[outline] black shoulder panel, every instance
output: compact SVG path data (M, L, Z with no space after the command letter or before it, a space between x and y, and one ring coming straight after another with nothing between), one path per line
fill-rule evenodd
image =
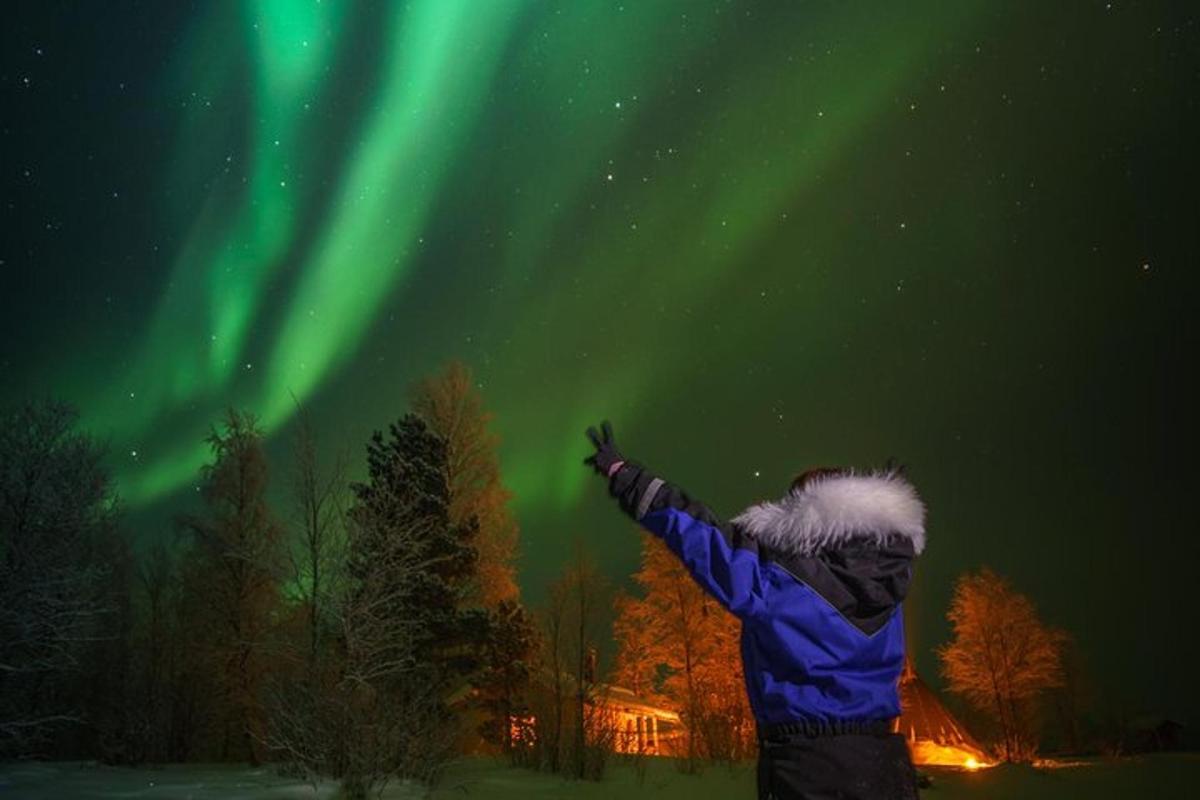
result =
M905 598L911 578L913 551L911 542L897 538L882 548L870 542L852 542L837 548L824 549L811 557L773 551L764 556L807 585L833 606L845 618L866 634L872 635L887 622L895 606Z

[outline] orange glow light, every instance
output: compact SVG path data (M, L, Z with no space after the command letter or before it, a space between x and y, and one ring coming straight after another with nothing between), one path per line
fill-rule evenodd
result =
M993 766L971 750L950 746L943 746L931 741L919 740L914 743L910 741L910 748L914 764L932 766L956 767L973 771Z

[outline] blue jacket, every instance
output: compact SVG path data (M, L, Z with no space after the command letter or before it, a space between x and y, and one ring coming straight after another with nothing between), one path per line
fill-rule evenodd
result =
M901 604L911 579L913 559L924 547L924 507L912 486L898 473L847 474L823 478L776 501L754 505L728 522L717 518L709 508L633 460L627 461L609 479L609 489L627 513L666 543L705 590L742 621L741 652L751 708L759 724L798 722L818 724L892 719L900 714L897 682L905 659Z

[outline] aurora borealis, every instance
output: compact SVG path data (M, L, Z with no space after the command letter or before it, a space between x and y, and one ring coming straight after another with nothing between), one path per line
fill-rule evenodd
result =
M1047 619L1073 632L1112 704L1200 719L1190 683L1196 644L1175 633L1197 619L1187 587L1197 552L1189 507L1195 418L1179 387L1195 357L1197 20L1189 3L815 3L445 0L351 3L274 0L264 2L24 8L2 27L4 238L0 253L0 332L5 401L51 392L78 405L89 428L108 437L129 524L142 537L165 535L164 518L190 500L208 426L229 403L257 412L281 460L298 399L311 411L324 447L360 454L370 432L402 413L409 384L454 356L472 365L503 440L501 459L523 532L522 584L535 601L578 533L617 581L633 570L638 544L582 462L586 426L611 418L619 445L728 515L783 490L792 473L811 464L905 462L930 506L930 542L908 610L921 670L932 678L953 576L987 562L1035 599Z

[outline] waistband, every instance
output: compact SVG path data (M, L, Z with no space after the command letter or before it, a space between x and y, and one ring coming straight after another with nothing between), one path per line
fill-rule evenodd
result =
M783 742L796 738L803 739L842 735L884 735L892 733L893 720L801 720L784 723L758 724L758 737L760 741Z

